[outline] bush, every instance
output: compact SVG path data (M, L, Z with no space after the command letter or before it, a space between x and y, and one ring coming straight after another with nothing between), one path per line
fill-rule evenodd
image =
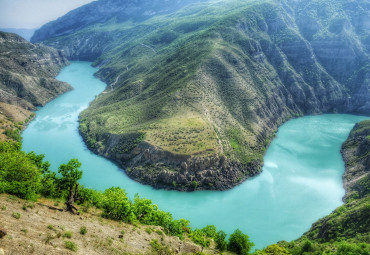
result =
M86 226L82 226L80 229L80 233L81 235L85 235L87 233L87 229Z
M127 222L131 222L137 219L136 218L131 209L131 203L127 196L126 192L122 189L118 187L113 187L108 189L104 191L103 210L103 216L111 219L120 220Z
M225 251L227 248L227 241L225 240L226 236L226 233L224 231L220 230L219 232L218 230L216 237L214 239L216 243L216 249L220 250L221 251Z
M72 238L73 233L70 231L66 231L63 235L63 237L68 238Z
M241 230L237 229L231 234L229 239L228 250L236 253L241 255L245 255L249 253L250 249L255 245L253 243L249 241L249 236L245 234L243 234Z
M9 141L0 143L0 193L7 193L12 194L24 199L32 200L36 200L37 197L36 192L40 189L41 183L41 169L34 163L33 158L33 154L26 154L20 150L22 144Z
M21 215L21 214L17 212L13 212L12 214L12 218L13 217L16 219L20 219Z
M77 247L77 246L74 242L70 241L66 241L65 243L65 247L68 249L76 252L78 250Z
M210 241L207 237L205 233L201 230L200 229L196 229L192 231L189 236L191 239L191 240L200 245L204 247L209 247L210 243Z
M217 228L213 225L208 225L202 229L203 233L208 237L214 239L217 235Z

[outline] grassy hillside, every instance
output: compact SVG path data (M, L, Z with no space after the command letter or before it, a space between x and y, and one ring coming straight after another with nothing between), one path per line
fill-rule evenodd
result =
M156 226L147 226L139 224L134 225L102 218L101 219L99 210L92 208L87 209L79 216L75 216L63 211L63 205L62 201L55 201L43 198L36 203L25 200L12 196L11 195L0 195L0 204L1 210L0 219L2 223L1 228L7 230L7 235L0 242L1 249L7 254L123 254L175 254L174 251L178 251L182 254L193 254L201 251L201 247L195 244L188 238L181 240L177 237L166 235L163 228ZM212 250L206 250L207 252L202 254L213 254Z
M369 51L368 43L369 31L366 19L369 15L370 8L366 1L258 1L212 1L195 3L165 14L156 14L145 20L129 19L121 21L113 18L103 22L99 21L61 36L46 36L57 29L66 29L61 22L54 22L36 32L35 36L44 37L44 43L63 50L71 59L92 59L100 69L96 75L108 83L106 91L94 100L89 108L81 114L80 130L89 147L98 153L114 160L125 167L132 178L154 186L184 190L203 189L227 189L260 172L264 151L278 126L292 117L325 112L353 112L365 114L370 113L368 85ZM70 24L77 18L70 13Z

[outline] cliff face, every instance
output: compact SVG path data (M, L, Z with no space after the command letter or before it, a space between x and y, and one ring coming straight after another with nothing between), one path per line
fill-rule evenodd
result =
M0 94L2 102L15 104L18 102L29 109L34 109L34 107L44 105L53 98L62 93L72 88L65 83L59 82L53 78L59 73L61 68L68 64L68 60L59 51L42 45L33 45L17 35L8 33L0 32Z
M1 129L5 129L13 130L12 122L23 123L29 120L31 114L30 110L35 110L37 106L44 105L58 95L71 89L70 85L56 80L55 77L59 72L61 68L68 64L68 60L64 57L60 51L41 45L34 45L17 35L9 33L0 32L0 88L1 118L3 120Z
M370 114L369 51L369 31L370 5L365 1L282 1L210 1L191 5L177 10L173 9L165 14L158 13L143 21L132 16L131 21L92 21L93 25L89 25L58 36L57 31L69 31L60 20L49 24L35 33L35 38L44 38L44 43L63 50L72 59L86 59L95 60L100 69L97 75L109 84L106 93L98 97L81 116L80 130L89 147L97 153L113 159L125 167L129 175L138 180L156 186L183 190L204 189L227 189L260 172L264 151L278 126L292 117L308 114L329 113L336 112ZM143 3L143 10L161 9L160 1L150 5ZM68 16L71 21L78 18L71 12ZM110 7L107 1L99 1L103 6ZM91 7L87 6L78 11L87 10Z
M345 200L349 200L355 198L362 198L366 196L370 193L370 121L362 121L355 126L351 132L347 141L343 144L342 149L342 153L345 163L346 169L345 173L343 177L344 185L346 192Z

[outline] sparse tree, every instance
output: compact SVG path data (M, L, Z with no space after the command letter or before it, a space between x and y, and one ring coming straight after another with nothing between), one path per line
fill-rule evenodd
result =
M78 198L78 185L79 187L78 180L82 178L83 171L78 169L81 167L81 163L76 159L72 159L66 164L61 164L58 171L62 176L59 181L60 181L60 185L64 188L68 190L68 197L66 202L67 210L74 214L77 212L77 208L74 206L74 202L79 199Z

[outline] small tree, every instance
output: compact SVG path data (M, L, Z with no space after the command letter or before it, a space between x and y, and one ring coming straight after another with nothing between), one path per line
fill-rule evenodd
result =
M239 255L247 255L252 247L254 246L254 243L250 242L249 240L249 236L245 234L243 234L241 230L237 229L234 231L235 232L231 234L229 239L228 250L236 253Z
M74 214L75 214L74 210L78 211L76 210L78 209L74 206L74 202L79 199L77 198L78 192L78 185L79 185L77 181L82 178L83 171L78 169L81 167L81 163L76 159L72 159L66 164L61 164L58 171L62 176L59 181L62 188L68 190L68 197L66 202L67 210Z
M227 241L225 240L226 236L226 233L224 231L220 230L221 231L218 231L214 239L216 243L216 249L220 250L221 251L225 251L227 248Z

